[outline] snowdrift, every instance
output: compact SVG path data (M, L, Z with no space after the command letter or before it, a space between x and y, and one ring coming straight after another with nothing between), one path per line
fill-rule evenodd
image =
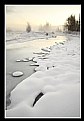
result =
M80 117L80 38L75 36L76 37L74 37L67 35L67 38L69 38L69 40L65 41L64 44L60 43L53 46L50 49L48 48L49 51L46 49L41 48L49 53L45 55L41 55L41 57L36 56L33 60L36 61L38 62L34 64L40 65L34 69L36 72L29 77L24 80L19 84L16 87L11 93L11 104L6 111L6 117L52 117ZM36 103L33 107L33 104L35 99L38 94L42 92L44 94ZM44 56L45 58L45 59L43 58Z

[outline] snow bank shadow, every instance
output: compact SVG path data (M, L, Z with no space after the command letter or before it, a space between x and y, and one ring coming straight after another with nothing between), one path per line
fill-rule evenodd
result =
M34 108L34 106L39 99L44 95L41 91L37 96L34 101L33 106Z

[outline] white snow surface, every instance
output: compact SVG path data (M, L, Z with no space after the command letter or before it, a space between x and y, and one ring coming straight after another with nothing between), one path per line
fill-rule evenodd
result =
M15 77L18 77L23 75L23 72L19 71L15 71L17 72L13 72L13 74L11 74Z
M28 33L24 31L25 32L16 32L10 31L12 32L7 32L6 35L6 41L10 41L14 40L15 41L21 42L25 41L23 42L28 41L38 39L51 38L53 34L50 32L49 33L48 37L47 35L46 37L46 32L39 32L41 31L36 32L32 31ZM55 36L55 35L54 34L54 36Z
M11 104L6 111L6 117L80 117L80 38L75 36L71 36L67 34L66 37L69 39L62 44L60 43L45 49L47 52L47 49L50 50L44 57L43 55L39 57L38 56L33 59L35 61L37 61L38 62L34 64L36 65L40 65L34 69L36 72L29 77L24 80L19 84L16 87L11 93ZM45 93L44 94L36 103L33 108L33 106L32 106L36 96L41 92Z

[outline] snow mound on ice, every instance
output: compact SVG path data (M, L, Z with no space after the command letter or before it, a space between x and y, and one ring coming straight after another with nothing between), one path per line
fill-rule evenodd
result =
M19 71L15 71L17 72L13 72L12 76L15 77L19 77L23 75L23 72Z

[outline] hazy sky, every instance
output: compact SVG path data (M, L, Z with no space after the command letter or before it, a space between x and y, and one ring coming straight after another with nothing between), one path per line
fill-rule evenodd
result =
M6 22L6 26L9 27L19 29L24 29L26 28L27 20L32 26L32 27L40 25L44 25L47 21L48 22L52 25L56 26L59 25L63 25L68 17L72 14L75 15L76 19L80 18L79 17L80 12L81 14L81 5L6 5L5 8L6 8L5 11L6 9L5 13L7 14L5 14L6 20L5 18Z

